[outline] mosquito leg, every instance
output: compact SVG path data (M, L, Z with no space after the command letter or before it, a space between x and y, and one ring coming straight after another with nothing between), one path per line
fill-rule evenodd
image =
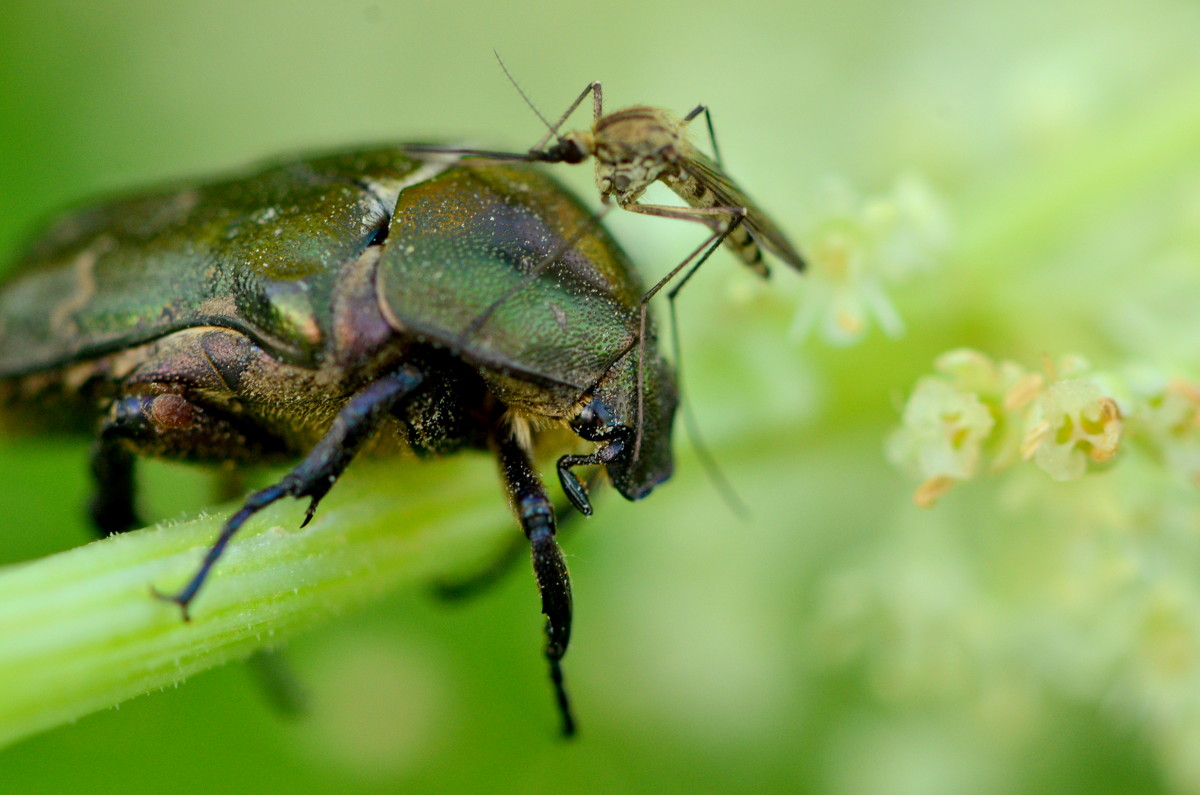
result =
M732 226L723 231L715 232L641 297L639 305L637 392L636 430L632 456L632 461L637 461L640 454L644 409L643 402L645 346L649 301L668 283L694 259L699 256L699 260L693 268L693 272L719 247L726 237Z
M719 168L723 171L725 170L715 134L714 126L710 110L707 105L699 104L683 118L683 122L689 123L702 113L704 114L709 135L714 158Z
M673 308L675 298L700 267L723 242L738 229L745 220L745 216L738 216L722 234L715 239L710 247L691 268L687 271L679 282L672 287L668 294L668 300Z
M570 105L554 124L550 124L534 107L501 62L502 67L527 103L548 127L548 131L530 151L537 151L542 150L552 137L556 136L559 130L570 116L580 105L589 93L593 93L594 118L598 120L603 114L603 109L601 82L591 82Z
M690 401L686 400L686 392L683 387L684 382L681 339L676 300L682 289L708 256L719 246L719 241L702 256L667 293L672 340L672 350L676 376L683 397L681 404L685 428L698 458L721 497L736 517L747 521L751 514L749 506L739 495L720 467L703 438ZM734 224L741 223L739 218Z
M746 208L733 206L697 207L683 207L632 202L621 206L624 210L652 216L693 221L703 224L715 232L721 232L733 222L729 219L744 217L747 213Z
M629 211L652 216L692 221L703 224L715 233L725 233L724 240L743 263L765 279L769 276L769 271L763 260L761 248L743 224L748 214L746 208L733 206L703 207L681 207L628 203L622 207Z

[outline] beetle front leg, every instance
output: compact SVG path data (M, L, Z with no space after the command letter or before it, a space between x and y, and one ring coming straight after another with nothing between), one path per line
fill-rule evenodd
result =
M587 483L571 470L577 466L602 465L612 461L624 448L624 440L612 440L589 455L566 455L561 457L556 466L561 486L572 505L584 516L592 516L593 510L589 497Z
M533 566L542 602L542 611L546 616L547 644L545 654L550 666L550 674L562 720L562 734L570 737L575 731L575 724L563 677L561 661L569 645L572 616L572 597L568 571L560 548L555 539L556 528L553 508L526 451L512 438L501 438L496 441L497 452L512 508L530 544Z
M233 536L250 517L285 496L297 498L308 497L310 502L302 527L309 523L319 502L331 488L366 440L372 436L385 416L397 405L416 390L423 380L422 372L409 364L393 373L374 381L354 395L336 416L329 430L301 462L277 483L250 495L241 509L228 519L192 579L177 594L159 596L180 606L185 620L189 619L189 607L209 573Z

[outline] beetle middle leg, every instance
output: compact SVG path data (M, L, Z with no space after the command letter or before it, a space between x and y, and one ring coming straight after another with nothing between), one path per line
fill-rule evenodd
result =
M320 501L328 492L366 440L371 437L381 421L399 402L416 390L423 380L422 372L412 365L403 365L393 372L373 381L353 396L335 417L330 428L302 461L278 482L251 495L234 515L228 519L191 580L176 594L158 594L163 598L180 606L186 621L189 617L188 609L213 566L220 557L233 536L250 517L285 496L297 498L308 497L310 502L302 527L311 520Z
M528 547L528 540L517 537L512 539L489 560L474 571L453 579L449 578L434 583L433 589L435 596L449 603L472 598L491 587L514 568L525 554ZM568 531L578 527L584 515L567 500L553 505L553 512L557 519L556 536L561 537ZM585 491L590 491L598 477L599 472L594 472L586 478Z
M572 616L572 596L568 571L560 548L555 538L556 526L553 507L527 453L513 438L507 436L495 439L494 443L507 489L511 506L530 544L533 566L542 602L542 611L546 617L547 646L545 652L562 720L562 732L566 737L575 734L575 724L563 677L561 662L569 644Z

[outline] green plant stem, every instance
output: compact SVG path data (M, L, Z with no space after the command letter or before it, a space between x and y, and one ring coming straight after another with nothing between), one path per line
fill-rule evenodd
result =
M102 540L34 562L0 568L0 746L185 679L192 674L279 643L295 633L404 582L420 582L482 562L504 532L518 532L506 518L491 462L479 457L464 457L428 464L357 467L331 495L308 528L298 529L305 506L290 501L270 508L250 522L234 540L192 607L192 621L184 623L176 605L153 598L150 587L170 592L189 577L226 516L222 513L169 526L149 528Z

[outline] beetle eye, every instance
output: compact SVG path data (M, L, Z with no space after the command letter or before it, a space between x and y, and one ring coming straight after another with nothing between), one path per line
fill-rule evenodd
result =
M611 409L605 402L593 398L579 413L571 422L572 429L582 438L592 441L604 440L612 436L618 427Z

